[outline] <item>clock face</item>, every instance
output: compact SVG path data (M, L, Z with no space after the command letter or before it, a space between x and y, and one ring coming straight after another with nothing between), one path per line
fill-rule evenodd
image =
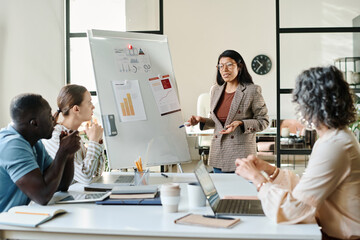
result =
M253 71L257 74L262 75L266 74L271 70L272 64L272 63L269 57L265 55L259 55L253 58L251 66Z

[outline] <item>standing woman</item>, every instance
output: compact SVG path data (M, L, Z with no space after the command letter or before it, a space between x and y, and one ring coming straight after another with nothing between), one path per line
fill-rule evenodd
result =
M214 133L210 148L209 165L213 167L215 173L228 172L234 172L235 168L234 159L241 157L246 157L250 154L256 154L256 133L265 129L269 124L267 112L268 111L261 92L261 87L253 83L252 78L248 72L244 61L241 55L237 52L233 50L226 50L218 58L216 84L211 88L210 107L210 118L206 118L199 116L193 116L187 121L192 125L200 124L200 130L214 129Z
M54 158L59 147L60 136L61 132L77 131L81 124L84 122L90 121L92 118L94 106L91 101L91 95L85 87L73 84L64 86L61 90L57 98L58 109L54 116L56 124L60 113L63 115L63 121L55 126L51 139L42 141L50 156ZM83 141L81 141L81 147L74 155L74 182L86 184L90 183L93 177L100 175L103 171L104 167L104 159L102 155L104 147L102 143L103 129L101 126L96 123L87 123L85 129L86 134L89 140L86 148Z

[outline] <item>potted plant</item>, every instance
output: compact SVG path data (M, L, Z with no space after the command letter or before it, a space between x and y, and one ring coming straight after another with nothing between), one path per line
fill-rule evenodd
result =
M357 138L359 142L360 140L360 104L357 104L357 120L349 126L351 130L355 135Z

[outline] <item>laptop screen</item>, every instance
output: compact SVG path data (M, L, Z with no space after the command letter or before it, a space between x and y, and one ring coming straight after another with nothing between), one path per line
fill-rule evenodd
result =
M194 172L207 199L213 211L215 211L220 201L220 197L206 168L202 161L199 161L199 163L196 168Z

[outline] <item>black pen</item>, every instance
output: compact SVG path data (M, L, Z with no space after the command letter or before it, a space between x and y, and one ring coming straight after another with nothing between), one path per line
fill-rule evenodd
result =
M184 124L179 126L179 128L181 128L186 126L190 126L191 124L189 122L185 122Z
M229 220L235 220L235 219L230 217L226 217L214 215L203 215L203 217L210 218L220 219Z
M160 174L166 178L168 178L168 175L167 175L163 173Z

